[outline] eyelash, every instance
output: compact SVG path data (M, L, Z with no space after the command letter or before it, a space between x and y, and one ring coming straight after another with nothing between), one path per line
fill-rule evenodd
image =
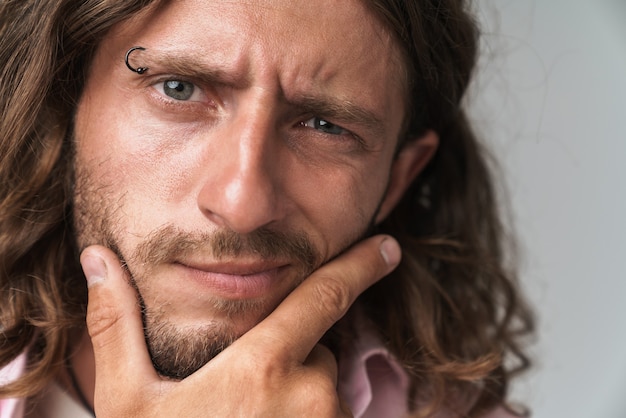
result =
M318 130L323 133L335 136L339 136L348 134L351 135L352 133L346 129L339 125L320 117L314 116L304 121L300 122L301 126L307 127L307 122L314 120L318 120L312 124L315 126L308 126L312 129ZM340 131L339 133L326 132L321 128L326 125L327 125Z
M315 135L324 139L330 143L335 144L341 144L353 150L357 149L362 151L368 149L366 142L358 135L343 126L336 124L327 119L316 116L309 117L297 124L304 129L313 131ZM314 118L332 125L342 130L342 132L336 134L325 132L322 130L314 127L306 126L306 123L312 121Z
M179 108L185 108L196 107L200 104L210 107L214 109L217 108L217 104L211 94L207 94L207 89L200 84L184 77L167 75L149 81L149 86L152 90L160 102L168 107ZM190 98L198 96L195 100L179 100L165 93L165 84L169 82L177 82L191 85L194 89Z

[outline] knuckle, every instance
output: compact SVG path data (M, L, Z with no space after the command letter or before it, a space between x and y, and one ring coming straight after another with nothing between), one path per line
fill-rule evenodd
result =
M88 308L87 313L86 321L89 334L93 340L97 340L109 333L122 318L122 316L118 309L110 303L104 303L96 308Z
M317 305L320 310L328 315L331 319L336 320L345 313L353 302L353 293L348 285L343 281L334 276L326 276L319 277L315 284L314 291L315 296L319 302Z
M309 375L300 384L298 390L298 398L305 401L307 404L306 409L311 412L311 416L325 417L336 416L337 412L340 408L340 404L334 381L327 376L320 374Z
M337 363L337 358L329 348L323 344L319 343L314 348L312 352L319 357L321 362L326 363L324 364L333 365L336 369Z

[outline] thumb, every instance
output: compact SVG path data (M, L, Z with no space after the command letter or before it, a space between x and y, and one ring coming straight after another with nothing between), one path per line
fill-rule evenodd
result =
M93 345L96 369L96 403L100 399L115 399L116 395L127 394L137 387L142 387L141 382L157 376L152 366L145 342L141 314L136 291L129 283L126 271L122 267L116 255L110 250L101 246L90 246L81 253L81 262L88 285L87 328Z

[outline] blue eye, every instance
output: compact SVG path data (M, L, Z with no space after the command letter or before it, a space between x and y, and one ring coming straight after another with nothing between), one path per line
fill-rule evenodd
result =
M176 80L168 80L162 83L164 84L162 86L164 94L174 99L183 101L188 100L192 98L194 93L195 87L192 83L184 81Z
M309 127L331 135L341 135L349 132L342 127L334 124L318 117L314 117L306 121L302 122L303 126Z

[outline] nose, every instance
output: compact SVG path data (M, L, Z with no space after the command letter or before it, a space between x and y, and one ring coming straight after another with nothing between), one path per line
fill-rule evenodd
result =
M205 216L218 226L225 227L244 235L278 220L284 216L285 207L281 192L280 145L277 139L278 134L270 106L259 104L243 110L211 131L211 155L207 156L204 183L197 198L198 206Z

